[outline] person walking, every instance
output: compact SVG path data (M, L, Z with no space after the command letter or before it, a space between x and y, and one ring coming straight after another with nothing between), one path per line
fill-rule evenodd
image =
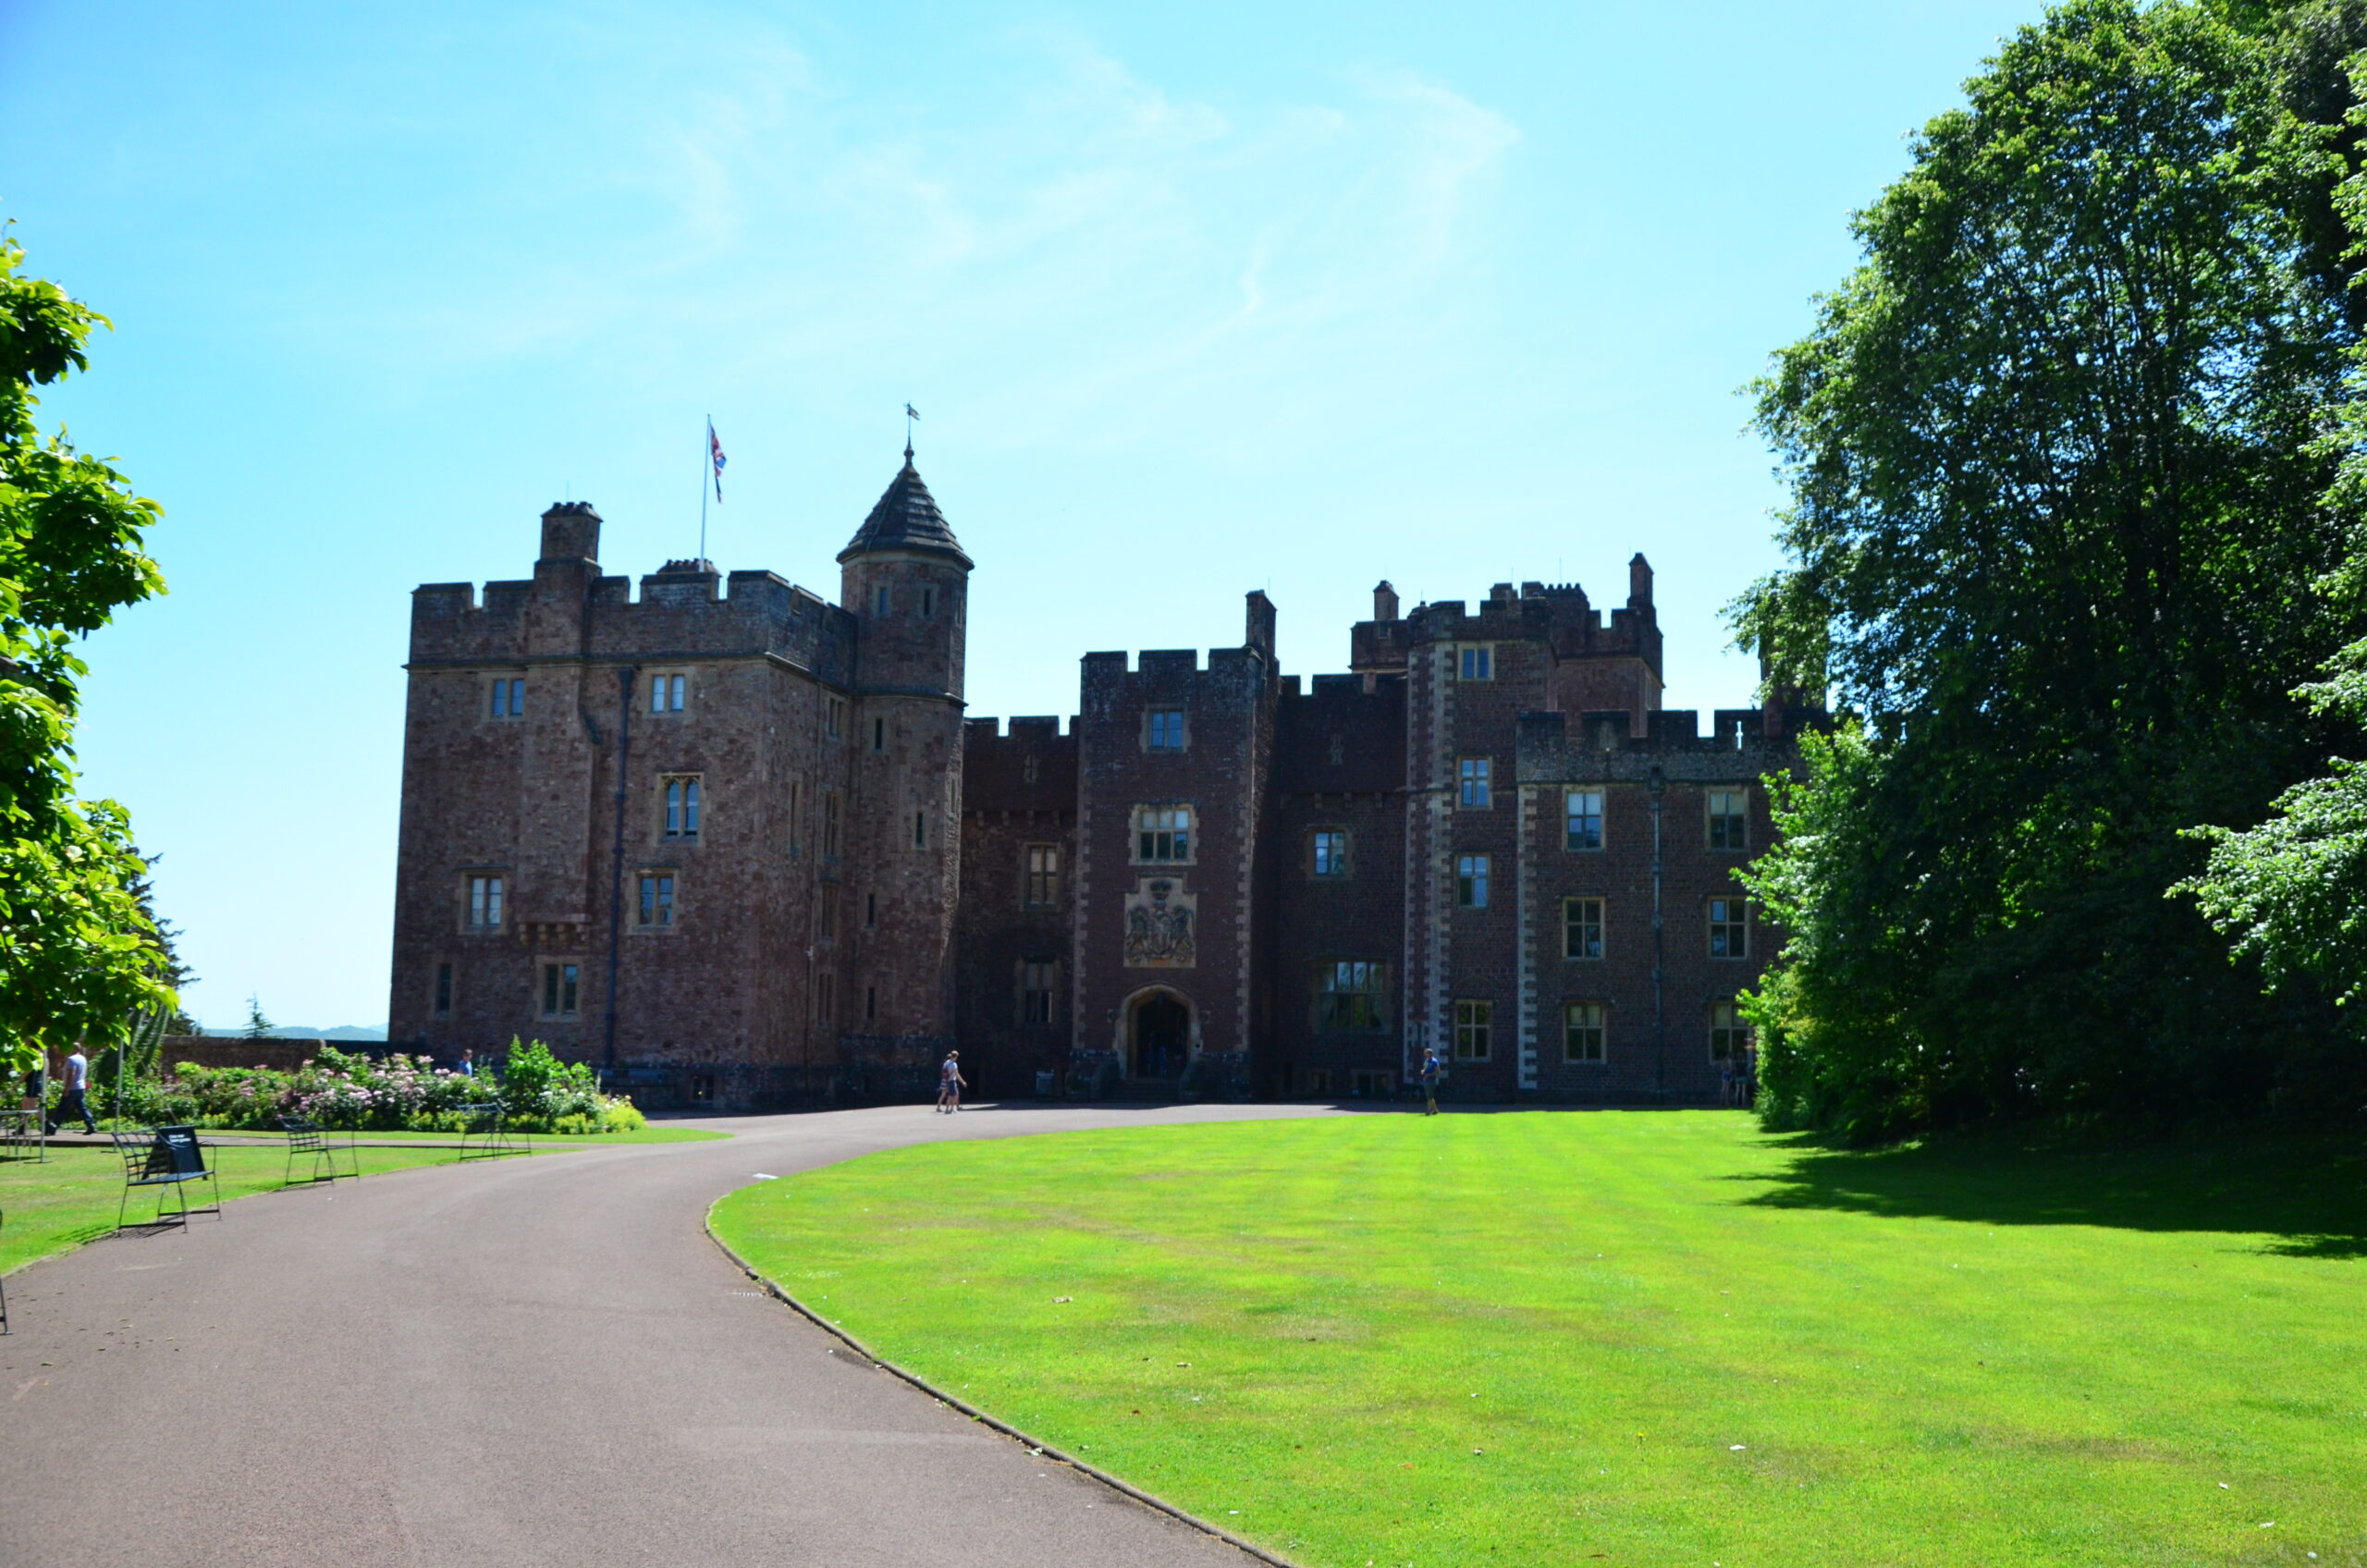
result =
M1440 1065L1434 1047L1425 1047L1423 1060L1418 1070L1418 1076L1426 1102L1425 1115L1438 1115L1436 1096L1440 1072Z
M472 1048L464 1048L457 1070L462 1075L473 1078L475 1072Z
M57 1132L61 1121L69 1116L80 1116L87 1133L95 1135L98 1129L87 1105L89 1062L78 1042L65 1060L60 1100L55 1116L46 1121L46 1131L53 1135Z
M943 1078L942 1094L948 1104L949 1113L958 1113L961 1109L961 1093L966 1083L960 1071L958 1061L958 1050L950 1051L942 1069Z

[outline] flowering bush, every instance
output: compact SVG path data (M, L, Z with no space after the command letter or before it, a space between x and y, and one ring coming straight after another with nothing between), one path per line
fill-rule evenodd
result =
M460 1108L497 1098L505 1103L509 1125L521 1131L572 1133L636 1130L647 1122L627 1098L602 1095L589 1065L560 1063L540 1041L522 1044L514 1040L498 1083L437 1068L428 1057L394 1053L376 1059L327 1047L290 1073L265 1069L207 1068L183 1062L161 1100L193 1102L195 1119L208 1127L271 1129L281 1116L305 1118L329 1127L376 1130L460 1131L465 1121Z

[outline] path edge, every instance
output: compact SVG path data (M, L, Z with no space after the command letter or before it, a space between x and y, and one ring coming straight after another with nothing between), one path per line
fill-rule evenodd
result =
M878 1356L854 1336L816 1312L755 1268L714 1231L711 1213L702 1225L707 1237L746 1277L761 1285L767 1293L881 1369L945 1404L1044 1455L1067 1465L1136 1501L1222 1541L1275 1568L1300 1568L1297 1564L1212 1522L1197 1516L978 1408L907 1368Z

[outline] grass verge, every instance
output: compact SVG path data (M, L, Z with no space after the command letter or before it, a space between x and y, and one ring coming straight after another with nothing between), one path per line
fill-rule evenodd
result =
M1574 1563L2367 1563L2366 1158L2342 1150L2239 1143L2098 1154L1986 1145L1847 1156L1763 1133L1739 1113L1380 1117L1127 1130L914 1147L742 1190L715 1209L717 1234L803 1302L909 1369L1147 1489L1308 1564Z
M112 1233L123 1191L123 1163L111 1146L53 1146L46 1161L0 1160L0 1275ZM279 1147L214 1145L205 1151L224 1202L281 1188L287 1166L287 1153ZM358 1152L363 1177L457 1160L457 1148L363 1148ZM156 1212L154 1189L135 1190L127 1219L137 1221ZM556 1152L587 1140L553 1140L547 1152L538 1142L534 1153ZM208 1201L202 1182L189 1194L192 1207Z

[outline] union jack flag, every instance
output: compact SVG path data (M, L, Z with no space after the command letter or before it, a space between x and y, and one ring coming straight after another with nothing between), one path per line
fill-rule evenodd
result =
M722 500L721 480L727 461L727 458L710 420L707 426L716 498L718 503Z

